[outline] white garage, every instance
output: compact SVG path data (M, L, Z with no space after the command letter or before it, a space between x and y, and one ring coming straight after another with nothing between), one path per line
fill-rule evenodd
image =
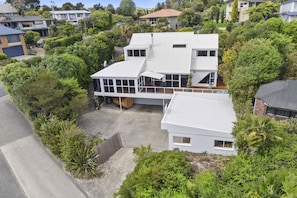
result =
M237 151L234 145L234 138L232 134L233 123L236 121L236 117L231 99L228 94L221 94L195 93L175 92L169 104L165 109L165 113L161 122L161 128L167 130L168 132L169 149L179 148L181 150L200 153L203 152L214 154L231 155L236 155Z

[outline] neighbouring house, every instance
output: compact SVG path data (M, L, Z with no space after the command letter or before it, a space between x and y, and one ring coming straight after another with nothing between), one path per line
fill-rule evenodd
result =
M77 25L78 23L78 21L90 16L91 14L91 12L84 10L65 10L63 11L50 11L52 19L53 18L59 20L64 20L69 22L73 25Z
M158 18L165 18L167 19L169 24L168 25L169 28L176 29L178 28L178 16L183 12L177 11L179 10L169 9L162 9L140 17L140 19L144 19L145 20L153 26L155 26Z
M282 80L280 81L274 81L267 84L261 85L255 96L254 114L261 115L266 115L274 117L278 119L296 117L297 113L297 80Z
M7 55L7 57L12 57L24 55L27 55L27 51L26 46L23 35L24 33L23 31L17 30L0 25L0 53L3 53Z
M192 92L217 92L223 90L214 89L217 84L218 56L218 34L195 34L192 32L163 32L161 33L137 33L133 34L129 45L124 48L125 61L115 63L99 71L91 76L93 80L94 88L94 95L114 98L119 100L120 107L122 98L130 98L134 100L134 103L143 104L148 104L163 105L171 99L172 95L175 91Z
M6 18L6 17L10 17L18 14L18 12L11 4L7 3L8 4L0 4L0 21L3 20L7 19Z
M293 20L297 20L297 0L291 0L281 3L279 14L281 17L283 21L290 22Z
M233 124L236 120L236 116L231 99L228 94L193 93L179 92L175 92L169 104L165 109L165 113L161 122L161 128L167 130L168 132L169 149L179 148L181 150L200 153L204 152L212 154L233 155L237 155L237 150L234 146L234 138L232 134Z
M249 14L247 12L248 9L254 6L258 6L261 3L265 1L263 0L238 0L238 21L241 22L247 21L249 18ZM225 20L230 21L231 21L231 18L232 8L234 0L226 2L226 13Z
M40 33L40 36L48 36L49 34L49 29L47 23L48 19L45 19L38 16L6 16L5 19L0 20L0 25L4 25L4 26L19 30L24 31L29 31L27 30L35 31Z

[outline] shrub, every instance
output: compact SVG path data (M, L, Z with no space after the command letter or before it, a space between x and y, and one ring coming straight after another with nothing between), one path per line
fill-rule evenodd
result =
M0 60L2 60L7 59L7 55L3 53L0 53Z

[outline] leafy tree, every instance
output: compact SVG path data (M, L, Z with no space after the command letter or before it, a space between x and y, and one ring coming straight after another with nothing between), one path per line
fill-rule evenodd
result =
M106 8L105 9L105 10L111 12L109 13L115 14L115 9L112 4L108 4Z
M109 40L106 36L105 39L107 40L103 40L99 38L98 39L94 38L87 39L79 42L77 42L73 45L68 47L65 51L70 54L72 54L84 60L87 65L87 74L90 75L96 72L101 69L102 69L102 65L105 60L110 60L111 57L113 53L111 53L111 47L113 50L114 46L111 42L107 43L108 39Z
M112 16L110 12L102 11L93 11L91 15L93 22L94 27L95 27L102 31L103 30L105 30L111 27L112 20Z
M80 110L87 102L87 92L79 87L77 80L71 79L58 79L57 75L46 69L36 70L32 77L25 81L22 86L16 89L16 96L21 97L19 101L23 105L23 109L33 118L40 114L48 115L52 114L56 115L60 118L65 119L74 117L78 114Z
M104 8L99 2L98 4L94 4L93 7L94 10L104 10Z
M25 43L29 45L36 45L38 40L40 39L40 34L37 32L29 30L30 31L26 31L26 33L24 35Z
M64 36L68 36L68 37L74 34L75 34L75 28L70 22L66 22L65 25L59 26L58 29L58 36L62 37Z
M278 12L279 10L279 4L271 1L267 1L262 3L257 6L255 5L248 10L247 13L251 16L255 14L256 13L260 13L262 15L263 19L265 18L269 18L273 16L273 14Z
M62 54L60 55L55 55L47 56L41 61L40 65L45 67L51 70L52 72L57 73L60 78L74 78L78 80L79 84L84 88L89 81L89 77L86 72L87 70L87 66L85 62L83 60L76 56L68 54Z
M120 189L117 194L118 195L123 198L128 197L185 197L186 183L190 175L190 168L189 164L186 160L185 154L177 150L171 151L164 151L157 153L152 151L150 147L147 148L143 146L135 151L136 155L136 160L137 164L133 172L127 176Z
M231 16L231 20L233 23L237 21L238 15L238 0L234 0L232 7Z
M76 3L76 5L74 7L75 10L84 10L85 8L84 9L84 4L81 2L80 2Z
M292 41L295 43L297 43L297 33L296 35L297 29L297 20L294 20L290 22L284 22L284 24L283 24L281 33L285 34L291 37L292 37Z
M201 23L202 19L201 20L201 15L199 13L195 13L194 10L190 9L182 11L181 15L178 18L179 27L192 27L197 25Z
M283 63L283 59L275 47L273 47L270 41L262 39L252 39L244 44L241 49L234 61L234 66L229 66L234 67L232 77L227 84L229 88L229 92L232 96L232 98L238 102L243 104L247 101L251 101L255 94L259 86L264 83L270 82L275 79L279 77L281 67Z
M62 6L62 10L74 10L74 5L73 4L69 2L65 2Z
M252 153L264 154L269 148L273 146L278 142L284 139L279 135L283 132L283 128L281 128L273 118L267 117L261 117L254 115L248 115L238 119L235 123L233 130L233 134L236 139L236 144L238 147L240 152L251 154Z
M117 8L117 13L125 16L133 16L135 15L136 7L135 2L134 4L133 0L122 0L120 3L118 10Z

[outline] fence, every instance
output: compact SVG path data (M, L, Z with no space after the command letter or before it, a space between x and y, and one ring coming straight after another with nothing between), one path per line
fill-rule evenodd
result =
M121 134L117 133L96 148L96 151L98 155L98 161L99 165L104 163L105 162L115 153L121 148L123 147L120 135Z

